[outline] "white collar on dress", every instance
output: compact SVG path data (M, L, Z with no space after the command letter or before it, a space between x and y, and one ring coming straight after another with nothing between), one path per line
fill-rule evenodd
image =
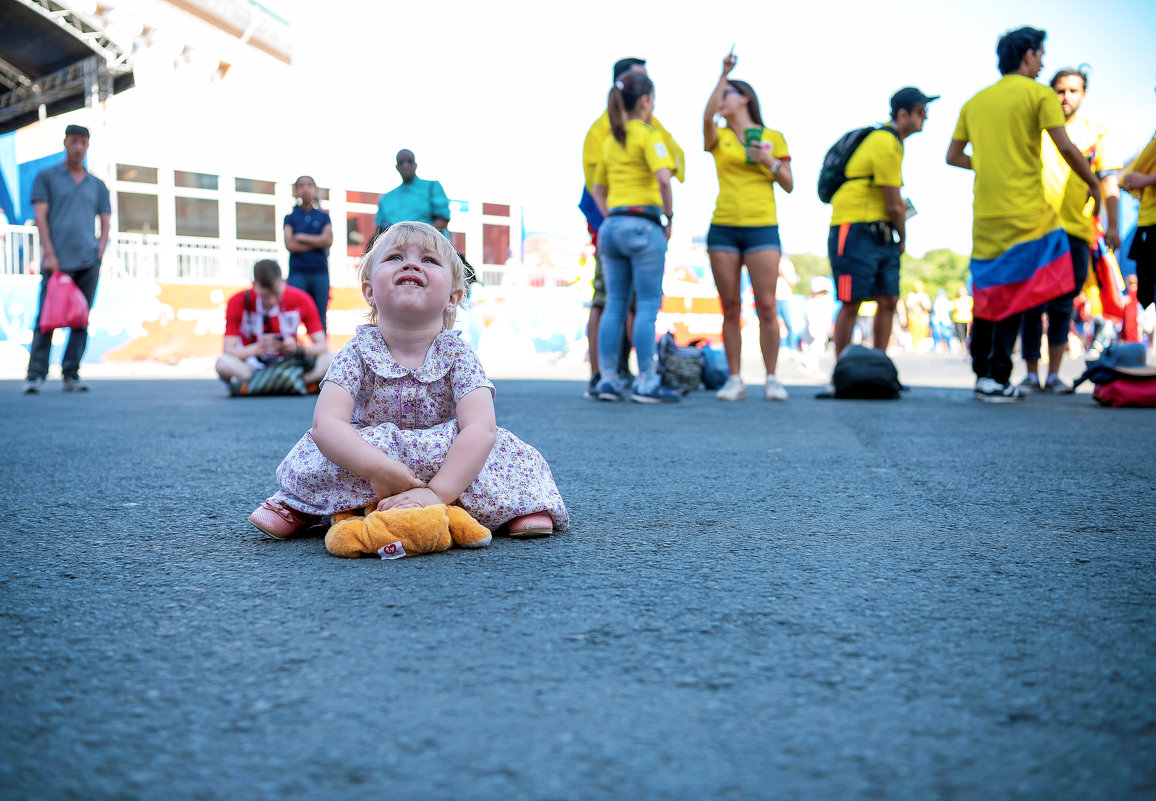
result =
M435 337L423 365L411 370L398 363L389 350L379 329L373 324L364 324L357 327L355 337L357 349L361 357L374 372L384 378L401 378L411 375L421 383L431 383L444 377L449 371L456 356L457 348L453 346L460 341L461 331L444 329Z

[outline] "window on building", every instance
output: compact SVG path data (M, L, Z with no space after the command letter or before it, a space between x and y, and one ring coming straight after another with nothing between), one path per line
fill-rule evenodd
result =
M505 225L499 225L483 224L483 264L504 265L509 257L510 233L509 227Z
M346 191L346 196L347 202L354 203L360 203L376 205L380 199L381 195L377 193L354 191Z
M510 216L510 205L503 205L487 203L483 203L483 215L493 216L508 217Z
M176 197L175 201L176 215L176 233L180 236L219 237L218 201L208 199Z
M159 217L158 196L123 192L117 192L118 231L148 234L157 234L159 227Z
M218 189L218 176L216 175L182 171L175 171L174 176L175 184L177 187L213 190Z
M266 181L244 178L235 178L235 191L240 192L258 194L271 195L275 195L275 183L271 181Z
M461 232L450 232L450 236L452 244L456 252L462 254L466 253L466 234Z
M376 230L375 215L370 213L348 213L347 218L347 256L360 257L364 253Z
M270 205L237 202L236 207L236 222L237 238L243 240L276 241L276 227L275 208Z
M135 165L116 164L117 180L123 181L153 184L157 184L158 172L157 168L139 166Z

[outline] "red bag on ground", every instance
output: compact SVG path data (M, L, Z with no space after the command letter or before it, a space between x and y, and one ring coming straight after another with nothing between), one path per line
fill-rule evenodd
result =
M43 304L40 313L40 332L47 334L58 328L87 328L89 316L89 307L86 299L69 274L58 270L50 275Z
M1094 400L1103 406L1118 407L1144 407L1151 408L1156 407L1156 378L1140 378L1134 379L1120 378L1113 381L1096 386L1093 395Z

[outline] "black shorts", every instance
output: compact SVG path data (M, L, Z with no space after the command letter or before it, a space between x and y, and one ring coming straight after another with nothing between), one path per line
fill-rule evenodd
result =
M836 296L840 302L861 302L875 297L899 295L900 254L899 246L891 240L890 227L884 223L845 223L830 227L828 245L829 257L836 286Z
M1134 235L1128 255L1136 264L1136 272L1138 284L1138 300L1141 306L1145 307L1156 300L1156 225L1138 227Z

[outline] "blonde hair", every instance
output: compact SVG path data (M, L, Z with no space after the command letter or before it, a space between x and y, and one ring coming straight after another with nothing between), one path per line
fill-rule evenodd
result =
M386 250L394 246L403 246L412 238L417 237L423 247L434 252L452 271L451 291L462 290L462 299L443 315L443 327L449 329L454 326L458 305L464 305L466 295L465 266L449 240L433 226L420 222L408 221L394 224L380 234L359 262L358 271L359 282L363 285L371 282L374 268L381 261ZM377 324L377 308L371 304L368 318L370 323Z

